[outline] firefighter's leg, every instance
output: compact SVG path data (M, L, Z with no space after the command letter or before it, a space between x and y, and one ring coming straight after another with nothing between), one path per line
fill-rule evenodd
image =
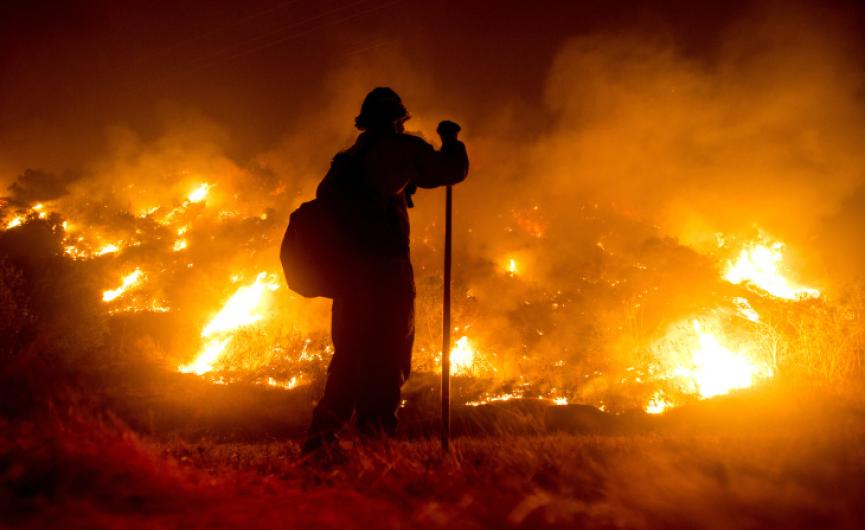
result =
M303 451L309 452L334 439L336 433L345 423L349 421L354 410L357 390L357 375L354 367L357 345L352 343L350 329L346 329L350 324L350 319L346 318L346 310L344 301L338 299L334 301L333 310L332 333L335 351L329 367L327 380L323 397L314 409Z
M395 434L397 426L397 413L400 403L400 391L402 380L399 366L390 366L386 368L380 367L373 373L368 373L357 396L357 417L358 431L362 434L370 435L383 434L391 436Z
M303 453L312 451L333 440L337 431L350 419L355 405L354 398L355 391L350 380L343 371L330 370L329 372L324 395L314 409L306 440L303 446Z
M376 302L377 318L371 326L374 338L368 345L365 367L362 371L364 375L358 382L359 386L357 405L358 428L362 432L383 433L389 435L395 434L397 423L397 413L401 400L400 391L403 383L409 375L411 354L414 337L414 290L412 285L396 274L397 283L382 291Z

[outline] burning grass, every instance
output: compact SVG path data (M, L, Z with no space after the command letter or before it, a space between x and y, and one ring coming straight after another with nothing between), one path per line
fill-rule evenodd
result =
M488 388L463 402L477 404L519 396L585 404L621 412L637 407L656 413L693 401L752 386L805 365L789 345L799 339L789 323L817 306L835 314L841 306L801 280L786 259L784 244L759 230L749 239L717 235L718 247L701 252L649 234L641 243L602 234L589 245L599 265L578 274L545 269L540 244L554 227L540 206L511 211L519 249L482 263L463 263L473 274L455 279L453 375L484 381ZM328 304L301 299L285 290L274 270L280 226L272 222L268 204L245 203L216 183L195 180L162 205L127 205L107 217L89 218L95 213L60 201L7 206L0 211L7 219L3 233L10 243L38 231L51 247L36 252L86 276L98 299L78 301L112 321L135 322L135 317L165 313L161 330L144 330L128 338L137 342L162 334L154 349L159 364L221 384L250 382L284 388L316 383L311 377L322 372L332 352L327 338ZM418 333L414 364L417 373L440 371L439 322L439 276L426 265L436 248L420 244L419 273ZM831 381L861 371L855 340L842 349L822 350L818 355L838 357L849 373L826 374ZM14 261L9 264L37 281L44 272ZM861 319L856 307L847 310L852 326ZM599 211L586 210L584 222L590 225ZM683 275L693 280L685 286L676 280ZM235 252L238 245L250 252Z

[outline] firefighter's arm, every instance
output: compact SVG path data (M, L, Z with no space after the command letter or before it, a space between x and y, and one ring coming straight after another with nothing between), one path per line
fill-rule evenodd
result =
M442 121L437 130L442 141L441 149L437 151L429 144L422 140L418 139L417 146L417 174L411 183L422 188L432 188L445 185L459 183L466 178L468 171L468 159L465 145L456 138L460 128L456 123L448 121Z

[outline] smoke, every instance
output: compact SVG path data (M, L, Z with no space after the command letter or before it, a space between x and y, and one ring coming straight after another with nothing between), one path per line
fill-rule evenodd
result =
M69 184L77 179L78 175L68 171L62 175L57 175L43 171L27 168L8 188L10 195L8 200L17 204L27 204L33 202L43 201L56 199L67 194Z

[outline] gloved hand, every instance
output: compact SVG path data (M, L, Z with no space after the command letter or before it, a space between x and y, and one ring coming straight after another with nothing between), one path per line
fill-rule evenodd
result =
M457 140L457 136L461 129L460 125L450 120L445 120L440 122L437 128L437 132L441 139L442 143L445 143Z

